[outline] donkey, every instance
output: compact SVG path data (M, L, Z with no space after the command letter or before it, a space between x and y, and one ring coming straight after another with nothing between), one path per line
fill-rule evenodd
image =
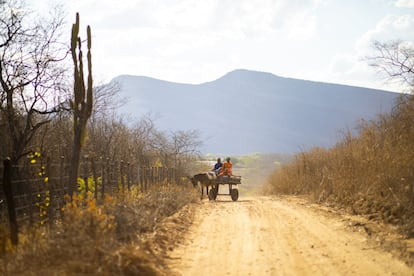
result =
M216 181L217 177L215 173L213 172L204 172L206 173L201 173L197 174L190 178L190 180L194 187L199 187L201 192L201 198L203 198L204 194L204 188L206 188L206 194L209 195L209 188L210 186L215 189L217 190L217 186Z

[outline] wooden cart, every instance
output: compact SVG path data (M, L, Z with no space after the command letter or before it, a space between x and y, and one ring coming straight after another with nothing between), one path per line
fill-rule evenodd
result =
M239 197L239 192L238 187L241 183L241 176L236 176L232 175L234 176L219 176L213 181L211 186L209 186L208 195L209 200L216 200L217 196L220 195L230 195L233 201L237 201ZM219 194L219 186L221 185L228 185L228 193L223 193Z

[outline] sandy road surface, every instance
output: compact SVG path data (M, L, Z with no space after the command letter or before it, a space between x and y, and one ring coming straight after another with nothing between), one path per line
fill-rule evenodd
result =
M365 233L355 232L346 228L345 222L339 218L331 217L322 214L303 204L288 199L275 199L264 197L240 198L238 202L233 202L227 197L219 197L217 202L203 201L196 213L195 222L189 230L184 243L171 253L170 268L179 275L414 275L414 270L406 266L403 262L393 258L391 254L374 248L367 240Z

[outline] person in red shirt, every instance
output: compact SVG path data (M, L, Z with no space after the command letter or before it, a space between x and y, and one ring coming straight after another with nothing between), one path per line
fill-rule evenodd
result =
M231 176L232 174L232 163L230 157L227 157L226 162L223 163L223 166L221 171L220 176Z

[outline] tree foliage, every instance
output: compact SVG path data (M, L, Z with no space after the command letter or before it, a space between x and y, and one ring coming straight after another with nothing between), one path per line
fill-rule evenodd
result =
M381 42L377 41L373 42L373 48L376 50L376 54L368 58L369 64L387 76L388 80L399 82L409 87L410 91L413 92L414 82L414 44L396 40L398 41Z
M83 63L83 59L88 56L87 49L84 56L80 50L82 41L76 31L71 46L67 42L62 42L63 16L57 11L48 18L42 18L38 15L31 14L23 0L6 0L0 3L0 158L10 157L15 164L24 162L23 157L33 151L42 152L43 156L59 159L64 156L64 162L68 163L69 157L86 155L139 164L143 166L159 165L190 170L189 165L198 154L198 149L201 144L199 133L193 130L165 132L158 129L153 118L149 114L136 121L122 118L116 114L116 108L126 101L119 97L120 86L116 82L92 87L91 61ZM75 77L74 90L85 89L83 93L68 94L70 79ZM66 58L67 54L72 54L72 58L76 60L73 71L67 69ZM73 144L75 132L78 143ZM77 126L84 130L76 132ZM92 46L87 41L84 46Z
M26 153L27 147L39 128L50 121L50 116L60 110L59 97L64 87L64 69L61 61L64 57L61 50L62 45L59 31L63 23L62 19L57 12L49 19L42 18L34 21L20 0L1 1L0 8L0 122L2 136L1 157L9 156L15 164Z

